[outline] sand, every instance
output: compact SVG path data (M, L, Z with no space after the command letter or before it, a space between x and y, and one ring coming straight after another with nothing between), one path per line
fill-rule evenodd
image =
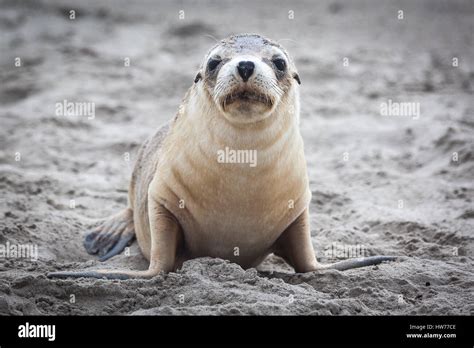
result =
M81 315L117 314L122 315L205 314L252 315L387 315L474 314L474 205L474 140L474 82L472 21L474 7L471 1L408 1L396 3L384 1L270 3L262 1L250 6L240 1L208 1L206 6L191 2L181 2L113 1L0 1L0 245L37 247L38 258L0 257L0 314ZM100 267L144 269L148 266L135 243L124 253L102 264L82 248L83 233L126 205L128 183L138 146L175 112L203 57L216 39L240 32L255 32L278 40L294 55L301 78L301 125L313 198L310 206L313 244L320 261L330 261L329 249L332 244L362 247L366 255L389 254L401 256L397 262L357 270L296 274L280 259L272 255L257 269L246 270L224 260L205 258L186 262L180 271L148 280L107 281L91 279L47 280L46 272ZM67 101L95 103L95 117L55 115L55 105ZM381 115L381 102L419 102L419 117ZM76 20L69 20L69 9L76 9ZM398 9L403 9L404 19L398 19ZM21 67L14 67L16 57L21 59ZM124 66L124 58L130 58L130 67ZM180 10L184 10L184 19L179 19Z

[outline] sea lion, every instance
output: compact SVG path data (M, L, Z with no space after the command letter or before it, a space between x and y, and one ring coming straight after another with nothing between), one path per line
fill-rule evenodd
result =
M299 131L299 89L300 79L293 61L285 49L275 42L255 34L242 34L229 37L215 45L206 56L174 119L165 125L140 148L129 189L129 206L87 235L84 244L89 253L98 254L105 260L121 252L135 236L143 254L150 262L148 269L143 271L121 270L105 270L49 273L50 277L88 277L118 279L133 277L152 277L161 272L175 271L185 260L206 256L223 258L237 263L244 268L255 267L270 253L281 256L299 273L331 268L341 270L370 265L395 259L387 256L380 256L348 260L332 264L321 264L316 259L311 241L308 207L311 199L302 138ZM254 154L254 164L247 160Z

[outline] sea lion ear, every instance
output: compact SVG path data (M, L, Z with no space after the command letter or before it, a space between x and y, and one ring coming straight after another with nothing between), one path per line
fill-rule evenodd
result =
M203 78L202 77L202 76L200 72L198 72L194 80L194 83L196 83Z
M298 83L299 84L301 85L301 81L299 76L296 72L295 74L294 72L293 77Z

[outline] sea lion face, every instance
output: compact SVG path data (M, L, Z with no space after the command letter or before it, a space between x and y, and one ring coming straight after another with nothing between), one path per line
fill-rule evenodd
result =
M196 78L196 83L202 78L204 88L223 115L231 122L240 123L250 123L259 121L270 116L287 93L295 90L291 88L299 79L296 70L287 52L279 45L258 35L248 34L242 34L225 39L211 49L202 65L201 69Z

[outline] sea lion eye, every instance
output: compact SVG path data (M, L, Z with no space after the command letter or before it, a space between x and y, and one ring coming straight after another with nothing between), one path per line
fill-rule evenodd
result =
M286 63L284 59L280 58L277 58L273 60L273 63L278 70L283 71L284 71L286 67Z
M219 59L213 59L211 58L208 62L208 67L209 71L211 71L215 70L220 63L222 61Z

